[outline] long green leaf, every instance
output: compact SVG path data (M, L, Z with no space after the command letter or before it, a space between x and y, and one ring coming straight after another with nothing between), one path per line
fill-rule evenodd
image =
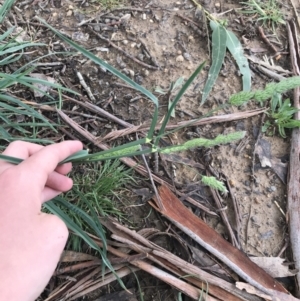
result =
M251 89L251 72L247 58L244 55L243 48L240 42L234 33L228 30L226 30L227 34L227 38L226 45L228 49L236 61L237 64L242 75L243 87L243 91L250 91Z
M18 51L22 50L27 47L41 46L45 46L47 44L39 43L21 43L23 44L19 44L15 46L13 46L11 47L1 51L1 55L3 55L9 53L14 53Z
M1 35L0 36L0 42L7 38L10 34L14 31L15 27L12 27L10 28ZM4 45L6 45L5 43Z
M14 62L19 60L22 56L22 52L21 54L14 54L16 53L12 54L8 56L1 60L0 59L0 64L1 66L10 64Z
M165 132L165 128L167 124L176 105L188 88L196 77L201 71L204 67L205 66L205 62L203 62L193 73L190 77L185 83L177 94L168 110L167 114L164 119L158 134L155 142L155 146L157 146L160 138L164 133Z
M227 36L226 29L221 25L219 23L213 31L212 36L212 64L208 74L208 78L203 90L202 99L200 105L203 105L207 98L218 76L222 66L224 59L226 51L226 46Z

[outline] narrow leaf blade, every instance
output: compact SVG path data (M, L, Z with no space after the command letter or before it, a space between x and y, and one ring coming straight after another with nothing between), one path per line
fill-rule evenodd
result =
M226 45L228 49L236 61L237 64L239 68L239 70L242 75L243 87L243 91L250 91L251 89L251 72L250 70L248 61L243 52L243 48L240 42L234 33L228 30L226 30L227 34L227 38Z
M200 105L203 105L207 98L217 78L223 63L226 51L226 46L227 36L226 29L221 25L217 24L217 25L214 30L213 28L212 41L212 64L208 74L208 78L203 90L202 99Z

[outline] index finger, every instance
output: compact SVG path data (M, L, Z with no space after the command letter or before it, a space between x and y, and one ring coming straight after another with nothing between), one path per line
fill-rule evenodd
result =
M16 168L20 170L20 172L26 172L27 177L42 189L43 189L45 185L48 178L49 174L55 170L59 162L63 161L64 159L82 149L82 143L79 141L65 141L60 143L47 146L35 153L30 157L19 164Z

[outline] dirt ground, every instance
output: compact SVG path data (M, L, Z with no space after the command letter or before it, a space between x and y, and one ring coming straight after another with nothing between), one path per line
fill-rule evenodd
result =
M181 77L187 79L200 63L206 61L207 66L196 79L178 105L174 122L196 118L226 102L231 94L242 90L241 77L233 58L227 53L220 75L204 107L199 105L210 62L210 30L205 19L192 2L184 0L176 1L167 0L161 1L132 1L123 4L127 9L112 9L109 14L101 8L100 1L39 1L35 0L33 5L24 1L18 1L12 13L15 17L15 21L23 27L32 38L47 44L47 51L73 51L48 30L39 26L34 16L40 16L50 24L129 76L135 81L152 91L157 87L164 89ZM245 120L187 128L171 136L170 142L174 144L186 141L192 137L212 138L221 133L243 130L247 132L242 149L237 149L239 143L216 147L209 152L201 150L190 151L180 155L202 163L210 163L216 172L222 174L228 179L240 210L241 227L238 234L244 251L249 255L258 256L277 256L284 246L287 233L286 213L286 185L270 167L263 167L258 157L254 153L254 148L262 122L262 114ZM112 113L121 119L136 125L152 119L153 105L136 91L120 85L120 81L98 66L93 65L81 56L75 55L68 58L57 57L57 61L62 61L66 68L63 73L58 68L55 72L64 81L69 80L72 85L86 95L75 72L80 71L95 97L94 103ZM264 56L271 58L274 54L257 33L255 19L239 13L240 1L217 1L202 1L206 9L215 14L224 13L223 17L228 20L228 28L238 36L247 54L260 59ZM214 202L208 190L199 183L201 170L175 163L176 171L173 179L183 191L188 192L197 199L197 194L205 198L204 204L216 212ZM140 196L133 196L130 202L126 199L127 208L122 208L136 224L135 228L154 226L166 231L167 225L155 212L148 215L150 207L142 201ZM140 283L144 296L144 300L177 300L177 292L145 273L140 273ZM290 138L283 139L277 135L270 137L263 135L258 140L264 139L265 147L269 146L273 159L279 159L284 182L286 177ZM86 123L86 127L94 136L103 137L112 130L122 128L113 123L99 121L92 123ZM272 30L265 26L265 32L282 52L287 51L287 40L284 26L276 31L277 37L272 34ZM200 216L212 227L227 238L227 232L221 219L200 212ZM253 63L251 65L254 89L261 88L272 79L258 72ZM225 195L222 200L230 221L234 223L234 213L232 199ZM290 2L285 1L280 5L286 20L292 17ZM289 56L284 54L274 63L290 70ZM160 119L167 112L167 98L160 95ZM53 67L46 67L37 69L49 76L54 76ZM167 239L163 242L171 249L176 249L176 242ZM98 291L87 300L95 300L108 291ZM63 108L77 111L77 107L66 101ZM238 108L233 108L229 111L221 110L215 114L237 113ZM258 106L252 102L241 110L253 109ZM159 171L163 178L169 176L161 165ZM135 288L134 280L128 276L128 284ZM99 37L99 35L113 42L119 49ZM36 54L28 53L28 60L35 58ZM124 54L139 59L139 64ZM290 260L286 250L282 256ZM191 210L199 214L197 210L189 205ZM77 122L84 121L78 116ZM185 18L192 19L195 25ZM121 23L120 18L127 20ZM93 32L87 28L93 28Z

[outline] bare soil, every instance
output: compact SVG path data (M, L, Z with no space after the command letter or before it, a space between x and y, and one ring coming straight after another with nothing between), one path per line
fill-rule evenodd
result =
M151 91L158 87L165 89L181 77L187 79L200 63L207 61L207 66L196 79L178 105L174 122L197 118L227 101L230 95L242 90L241 79L238 68L230 54L226 55L220 75L206 103L200 107L201 94L210 64L210 32L203 14L195 10L194 4L189 1L154 0L150 2L141 0L124 3L128 9L112 9L110 13L102 9L99 1L67 1L34 1L34 6L18 0L17 9L11 14L16 16L16 22L31 22L28 26L20 23L31 37L47 44L47 51L72 51L68 45L64 45L53 33L38 24L33 18L37 15L47 20L52 26L76 40L87 49L117 68ZM241 152L236 150L239 143L216 147L209 152L201 150L190 151L180 155L203 163L210 163L214 170L225 175L228 179L239 207L242 225L239 234L244 252L254 256L277 256L284 245L287 232L286 213L286 186L270 167L263 167L254 152L254 147L261 129L262 115L239 121L188 128L171 135L169 143L178 144L196 136L212 138L221 133L225 133L244 129L247 133ZM57 70L55 75L52 68L37 68L40 72L69 82L87 96L76 75L76 71L80 71L95 97L93 102L121 119L136 125L152 120L153 104L134 90L119 85L120 81L98 66L97 67L78 54L68 58L56 57L66 65L65 71ZM246 53L261 59L265 56L271 58L274 54L258 35L255 20L239 13L239 1L216 1L203 2L209 12L219 14L225 12L223 17L228 20L228 26L239 38L245 48ZM142 201L142 197L135 195L125 199L122 207L137 230L142 227L158 227L165 231L169 225L153 212L149 215L150 207ZM178 184L182 191L188 191L193 183L194 196L200 194L205 197L207 206L216 210L214 202L208 190L199 183L200 178L199 171L195 168L175 163L176 171L172 180ZM177 292L145 273L138 273L145 301L152 300L176 300ZM262 138L270 144L272 156L287 161L289 150L289 138L284 139L278 136L267 137L262 134ZM111 131L122 127L108 121L97 121L84 125L93 135L103 137ZM280 50L286 51L287 44L285 28L278 28L276 37L266 25L265 32ZM200 213L207 223L225 237L229 237L221 219ZM272 79L256 71L252 64L253 89L261 88ZM234 212L231 198L223 195L223 205L231 222L234 223ZM166 96L160 96L160 119L166 114L168 102ZM289 58L284 53L278 61L274 59L274 63L290 70ZM286 18L291 18L292 9L289 1L284 2L280 5ZM176 249L178 243L166 238L163 242L171 249ZM86 296L91 300L101 300L95 298L107 293L110 289ZM69 110L82 110L77 106L66 101L63 108ZM122 52L99 38L98 33L122 49ZM152 67L151 69L132 60L124 52ZM137 288L134 278L128 277L127 285ZM163 178L169 177L161 165L159 171ZM252 103L241 110L253 109L258 105ZM120 25L119 20L127 14L129 19ZM43 53L29 54L29 60ZM79 24L89 19L92 21L80 26ZM83 117L76 117L77 122L84 121ZM226 114L230 111L220 111L215 114ZM54 56L43 61L55 61ZM121 138L118 143L124 142L127 138ZM146 185L141 182L140 186L135 188L142 188ZM190 207L194 212L199 213L196 208ZM285 251L281 256L288 258ZM183 18L189 18L195 25ZM230 112L239 110L233 107ZM87 28L93 28L94 33Z

